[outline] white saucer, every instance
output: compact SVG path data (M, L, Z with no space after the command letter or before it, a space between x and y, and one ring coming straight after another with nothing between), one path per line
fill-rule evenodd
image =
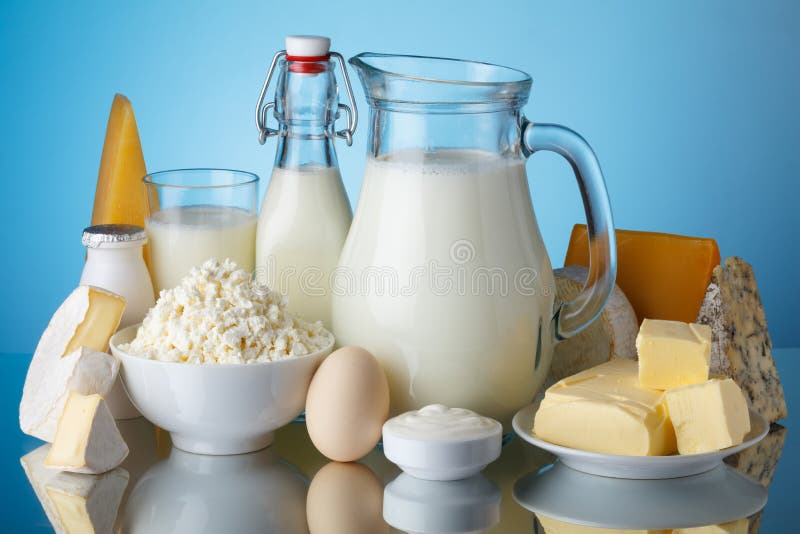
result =
M554 444L538 438L532 434L535 414L539 404L537 401L517 412L513 419L513 427L516 433L526 441L556 455L566 465L576 470L592 474L615 478L636 479L662 479L684 477L706 472L721 464L724 458L754 445L763 439L769 431L769 426L765 419L751 410L750 414L751 430L746 436L742 444L719 451L688 455L654 456L633 456L605 454L575 449Z
M581 473L557 462L551 466L525 476L514 483L513 498L528 511L575 525L625 530L669 530L705 526L733 521L754 515L767 504L767 491L763 486L724 464L702 474L675 479L655 480L624 480Z

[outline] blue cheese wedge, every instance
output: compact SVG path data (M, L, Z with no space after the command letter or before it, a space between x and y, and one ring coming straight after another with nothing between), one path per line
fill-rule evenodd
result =
M96 474L107 472L120 465L127 456L129 451L104 400L98 395L85 396L71 392L59 423L55 439L45 462L46 466L70 472Z
M697 319L698 323L711 326L712 332L710 374L730 377L741 387L751 407L772 423L788 416L783 391L771 351L772 345L763 308L752 267L741 258L732 257L725 260L724 264L715 268Z
M116 330L125 307L125 300L118 295L101 289L88 286L80 286L71 293L54 314L48 326L42 335L33 356L26 376L20 408L19 418L22 431L45 441L52 442L55 436L57 425L69 392L74 391L83 394L97 393L105 396L114 384L119 367L117 359L106 353L110 337Z
M786 437L786 428L779 424L773 423L766 437L759 443L725 459L726 463L743 473L760 482L764 487L768 488L775 474L778 462L781 456Z

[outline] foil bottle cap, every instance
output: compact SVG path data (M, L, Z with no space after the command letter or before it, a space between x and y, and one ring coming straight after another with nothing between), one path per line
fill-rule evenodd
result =
M123 243L128 242L132 243L146 240L147 238L144 228L136 225L118 224L104 224L87 227L83 230L82 241L83 245L89 248L97 248L106 243Z

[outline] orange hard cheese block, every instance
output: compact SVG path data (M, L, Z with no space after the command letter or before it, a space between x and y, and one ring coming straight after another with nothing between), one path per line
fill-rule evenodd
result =
M142 148L131 102L128 98L120 94L115 94L108 122L96 189L91 224L128 224L144 226L149 211L143 179L147 173ZM149 248L146 243L143 250L145 262L149 265Z
M684 236L661 233L626 230L616 230L618 264L616 283L623 291L633 306L640 321L644 318L695 322L714 268L721 263L718 244L713 239ZM588 233L586 225L574 225L564 265L589 265Z
M145 190L142 180L146 174L145 164L137 127L131 103L124 95L115 94L108 122L96 190L91 223L95 225L100 224L131 224L143 226L148 212Z

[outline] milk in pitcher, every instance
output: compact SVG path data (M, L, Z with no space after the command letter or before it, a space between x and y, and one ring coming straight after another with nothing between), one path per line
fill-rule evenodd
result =
M523 160L471 149L441 149L436 151L410 150L368 159L359 204L340 261L334 286L333 327L340 345L360 344L379 359L389 379L393 415L433 403L465 407L507 423L514 410L530 402L541 383L541 373L533 373L540 365L550 366L551 348L540 340L551 337L550 326L554 300L552 272L531 205Z

